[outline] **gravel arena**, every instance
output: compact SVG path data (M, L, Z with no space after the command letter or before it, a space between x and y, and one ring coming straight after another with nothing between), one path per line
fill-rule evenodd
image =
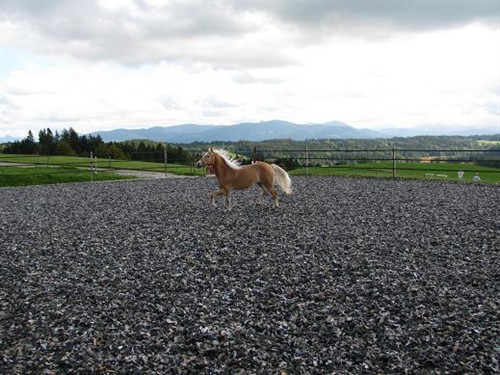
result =
M500 372L500 187L446 182L302 177L293 179L294 194L280 197L280 207L274 210L268 197L260 207L252 204L260 188L233 193L234 210L226 212L223 199L214 211L207 195L217 187L214 178L186 178L50 185L0 189L0 374L144 373L153 374L483 374Z

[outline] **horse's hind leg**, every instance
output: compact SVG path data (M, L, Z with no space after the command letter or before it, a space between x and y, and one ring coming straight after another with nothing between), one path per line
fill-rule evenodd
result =
M256 198L255 203L256 204L261 204L263 200L263 199L267 192L263 184L261 183L256 184L261 188L261 191L258 197Z
M261 184L260 186L262 187L263 191L260 198L266 193L263 192L267 192L272 198L274 207L278 207L278 197L276 189L272 186L274 185L267 185Z
M278 207L279 203L278 202L278 197L276 189L272 186L269 189L269 193L271 196L273 200L274 207Z

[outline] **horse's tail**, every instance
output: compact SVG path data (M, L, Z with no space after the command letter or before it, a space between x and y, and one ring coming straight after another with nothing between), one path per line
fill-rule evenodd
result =
M287 194L291 194L292 192L292 182L290 177L288 173L283 169L277 165L276 164L272 164L273 169L274 168L275 172L274 183L279 185L283 191Z

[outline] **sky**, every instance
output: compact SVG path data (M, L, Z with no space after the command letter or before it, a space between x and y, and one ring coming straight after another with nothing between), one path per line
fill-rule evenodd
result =
M171 1L153 0L0 0L0 35L1 49L0 136L25 137L30 129L36 135L41 128L55 130L72 127L80 134L119 128L142 128L190 123L222 125L278 119L302 124L341 121L355 127L377 129L425 125L500 129L500 0L282 0Z

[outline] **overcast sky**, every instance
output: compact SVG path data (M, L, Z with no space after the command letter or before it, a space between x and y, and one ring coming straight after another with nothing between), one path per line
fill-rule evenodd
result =
M53 130L72 127L79 133L120 128L136 128L187 123L208 124L229 124L279 119L300 123L342 121L356 127L379 129L386 127L410 127L425 124L500 128L500 0L394 0L252 1L70 0L1 0L1 114L0 135L26 136L30 129L37 135L39 129L49 127Z

